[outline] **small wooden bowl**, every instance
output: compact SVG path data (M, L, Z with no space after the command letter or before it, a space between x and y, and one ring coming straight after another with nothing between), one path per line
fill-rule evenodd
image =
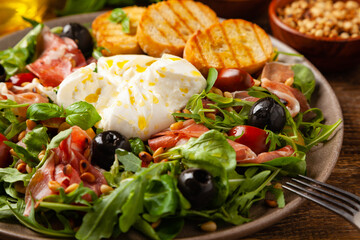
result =
M269 6L268 13L269 13L270 25L274 36L278 39L287 44L306 56L311 62L324 71L336 71L346 69L354 66L360 62L360 37L345 39L338 38L318 37L307 35L300 32L281 21L277 14L277 9L282 8L286 5L294 1L295 0L272 0ZM360 0L357 0L360 4Z
M216 12L219 17L228 18L240 18L251 19L256 17L260 14L266 14L266 10L270 0L199 0L209 6Z

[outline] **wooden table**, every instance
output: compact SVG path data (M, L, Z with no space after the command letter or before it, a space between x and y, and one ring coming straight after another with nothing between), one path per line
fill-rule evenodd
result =
M348 191L356 194L360 196L360 62L357 66L349 70L333 73L322 72L334 90L340 103L343 112L344 122L344 138L341 153L336 166L327 182L328 183ZM312 239L316 240L327 239L334 239L345 240L360 239L360 231L358 230L349 223L339 216L323 208L312 202L306 201L297 211L278 223L262 231L250 236L245 239L272 239L303 240ZM266 16L261 18L252 20L271 33Z

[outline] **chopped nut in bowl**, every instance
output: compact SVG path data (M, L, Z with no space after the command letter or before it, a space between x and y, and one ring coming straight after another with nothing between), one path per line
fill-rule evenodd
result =
M356 65L360 59L360 0L343 0L339 1L327 0L272 0L269 9L269 15L271 28L274 36L302 53L321 69L327 71L336 71Z

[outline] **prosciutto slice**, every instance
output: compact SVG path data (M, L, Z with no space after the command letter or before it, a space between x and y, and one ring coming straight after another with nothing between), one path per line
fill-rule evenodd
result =
M28 65L27 64L27 69L39 77L41 84L47 87L48 86L55 87L59 85L63 80L67 76L74 71L77 67L81 67L86 65L86 61L83 55L73 40L69 38L61 38L55 34L51 33L48 29L43 32L43 37L44 49L40 57L34 62Z
M193 119L184 122L185 127L179 130L167 130L156 134L150 139L148 141L150 148L154 151L160 147L167 148L167 149L179 145L184 144L192 137L199 137L210 129L201 124L197 124ZM250 148L245 145L236 142L228 139L228 143L232 146L236 153L236 159L238 163L261 163L269 161L279 157L291 156L294 152L291 146L286 146L276 151L260 153L259 155L255 154Z
M22 91L14 89L16 88L10 90L8 89L5 83L0 83L0 99L3 100L9 99L14 101L18 103L18 104L22 104L27 103L27 104L40 103L47 103L49 99L37 93L26 91ZM22 117L26 117L26 115L27 107L23 107L21 108L14 108L13 110L15 114L20 116Z
M84 153L89 149L90 145L91 139L85 131L75 125L71 134L60 143L59 147L54 149L51 155L40 169L38 169L31 179L26 191L25 200L26 206L24 214L26 216L30 213L31 207L31 199L35 200L37 206L41 200L45 197L56 193L49 189L48 184L51 181L57 181L65 189L73 183L79 183L82 181L80 177L82 169L81 171L80 161L87 161L88 164L86 172L92 173L95 177L95 182L89 182L83 181L84 186L90 188L98 195L101 193L100 188L102 184L107 184L105 179L100 170L90 164L89 157L86 157ZM67 165L70 165L72 170L70 173L65 170ZM86 195L83 197L90 201L90 196Z

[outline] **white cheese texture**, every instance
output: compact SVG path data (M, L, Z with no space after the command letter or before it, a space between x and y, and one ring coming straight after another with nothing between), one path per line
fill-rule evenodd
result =
M56 102L60 105L62 104L65 108L77 101L85 101L92 104L103 119L96 126L105 130L115 130L127 137L139 137L144 140L148 139L151 135L160 131L168 127L175 121L171 114L181 109L185 106L192 95L201 92L206 86L206 80L196 68L186 60L172 55L165 54L160 58L155 58L143 55L120 55L109 57L102 57L98 60L97 67L97 72L94 72L97 64L94 63L79 69L68 76L60 85L58 90Z

